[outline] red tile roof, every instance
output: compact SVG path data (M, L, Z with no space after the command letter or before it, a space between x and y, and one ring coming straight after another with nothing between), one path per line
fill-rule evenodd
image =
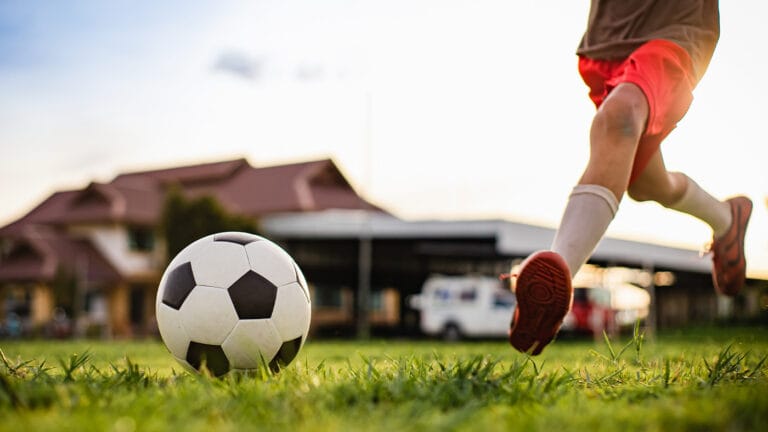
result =
M257 168L253 167L244 159L190 166L122 174L108 183L92 183L82 190L56 192L19 220L0 229L0 236L28 223L62 226L79 223L100 223L111 222L152 226L160 220L166 190L171 185L178 185L189 196L211 195L217 198L228 211L254 217L272 213L314 211L338 208L382 210L359 196L331 159Z
M355 191L333 162L329 160L309 162L260 168L239 169L229 178L215 182L199 182L185 185L184 189L192 196L215 195L229 211L255 216L281 212L298 212L323 210L337 208L382 210L361 198Z
M384 211L359 196L332 160L328 159L264 167L253 167L244 158L210 163L121 174L108 183L90 183L85 189L56 192L19 220L0 228L0 238L12 238L19 244L29 246L26 250L19 249L14 261L9 258L0 262L0 280L37 277L44 280L51 279L57 265L67 264L73 252L87 257L98 253L88 245L66 236L64 228L71 225L114 223L127 225L156 226L160 220L166 192L171 185L178 185L187 196L194 197L212 195L231 213L255 217L274 213L315 211L331 209L363 209ZM105 277L111 277L111 270L97 270Z
M245 167L252 168L245 158L186 166L152 170L129 173L119 175L113 180L112 184L128 184L145 183L147 179L164 184L171 183L179 183L208 182L225 179L232 176L235 171Z

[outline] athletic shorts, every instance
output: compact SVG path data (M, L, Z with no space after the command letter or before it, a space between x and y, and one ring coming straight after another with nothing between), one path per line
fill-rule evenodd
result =
M638 86L646 96L649 107L649 118L636 153L629 183L634 182L647 165L650 159L659 148L662 141L676 126L686 113L693 99L692 92L696 84L696 80L691 59L687 51L675 43L665 40L652 40L642 45L624 60L602 60L579 56L579 71L583 80L590 89L589 96L598 109L613 88L622 83L632 83Z

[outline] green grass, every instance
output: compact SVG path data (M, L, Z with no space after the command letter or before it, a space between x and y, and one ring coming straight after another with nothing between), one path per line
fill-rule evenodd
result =
M448 344L431 341L309 341L292 365L277 375L267 373L231 374L221 379L185 373L157 341L102 342L84 341L0 342L0 430L97 430L101 431L194 430L494 430L765 430L768 420L768 333L764 327L698 329L665 334L650 342L640 335L618 341L558 341L534 359L511 350L504 341Z

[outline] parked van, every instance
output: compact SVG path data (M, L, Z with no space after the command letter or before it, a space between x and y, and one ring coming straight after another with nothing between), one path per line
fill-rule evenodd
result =
M421 294L410 297L409 306L421 311L420 326L423 333L432 336L439 336L447 340L457 340L461 338L482 337L506 337L515 305L515 295L497 278L485 276L449 276L435 275L427 279L422 288Z

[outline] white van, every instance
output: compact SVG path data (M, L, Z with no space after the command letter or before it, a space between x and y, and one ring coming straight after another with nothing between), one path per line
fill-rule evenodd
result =
M420 328L426 335L440 336L447 340L455 340L465 337L506 337L515 305L515 296L499 279L486 276L448 276L436 275L428 278L424 284L421 293L410 298L409 304L412 308L420 310L421 314Z

